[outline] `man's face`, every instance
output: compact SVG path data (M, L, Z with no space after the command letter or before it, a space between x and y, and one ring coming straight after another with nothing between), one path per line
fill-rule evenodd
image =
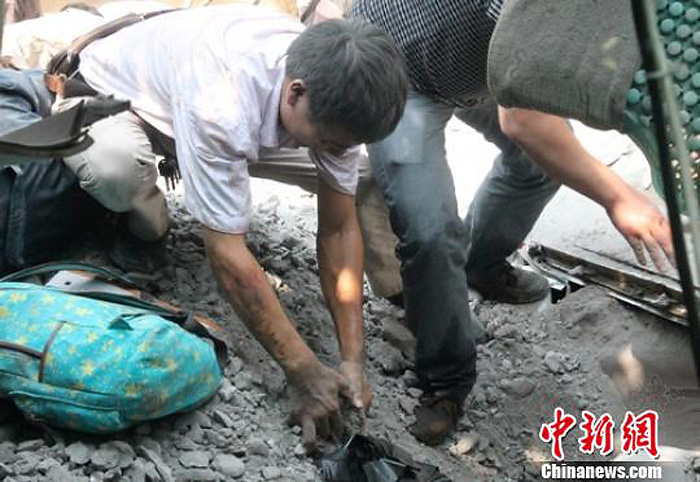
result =
M305 84L302 80L294 80L286 79L282 90L280 106L280 118L283 127L298 145L308 147L337 156L341 155L345 150L357 143L348 134L337 129L327 128L310 122L308 118L309 99Z

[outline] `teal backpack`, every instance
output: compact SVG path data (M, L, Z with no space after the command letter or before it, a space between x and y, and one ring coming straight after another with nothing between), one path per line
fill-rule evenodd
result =
M0 279L0 397L11 398L30 420L85 432L104 433L126 429L140 422L196 408L215 394L222 379L227 353L223 330L212 321L177 309L137 289L132 283L118 275L103 269L81 264L48 264L20 271ZM59 271L66 280L59 287L20 282L28 277Z

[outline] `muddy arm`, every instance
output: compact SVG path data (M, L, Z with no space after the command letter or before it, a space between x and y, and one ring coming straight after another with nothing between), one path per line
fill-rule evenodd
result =
M284 312L261 267L247 248L244 235L223 233L204 228L204 238L209 258L215 275L221 287L240 318L255 337L278 363L288 376L292 376L308 365L318 363L315 356L302 339Z
M301 426L303 430L303 441L308 450L314 450L317 434L324 438L340 432L342 423L339 410L341 393L349 396L349 387L345 377L320 363L300 336L284 312L262 269L247 248L244 234L226 234L204 228L204 241L216 277L238 315L257 339L281 366L288 378L290 399L290 422Z

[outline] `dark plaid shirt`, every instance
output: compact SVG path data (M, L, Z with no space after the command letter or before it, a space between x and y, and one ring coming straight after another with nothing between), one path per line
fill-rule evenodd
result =
M463 106L466 99L478 99L487 95L486 79L488 46L503 4L507 0L354 0L353 15L364 18L388 32L401 47L405 57L414 89L435 99Z

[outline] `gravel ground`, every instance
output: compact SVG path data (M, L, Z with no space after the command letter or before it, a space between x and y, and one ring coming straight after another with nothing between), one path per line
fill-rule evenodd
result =
M619 389L626 379L616 364L621 348L630 343L649 344L660 338L682 346L682 330L624 308L595 289L584 288L557 305L544 304L519 307L481 303L474 308L492 339L479 347L479 381L467 401L466 412L455 433L440 447L430 448L415 441L407 431L420 394L412 368L412 337L403 324L403 312L366 291L367 368L376 393L365 428L368 434L393 441L421 461L434 464L455 481L538 481L539 462L550 459L549 449L537 436L541 422L551 420L556 405L579 417L584 408L599 416L606 411L619 421L626 406L634 406L634 393ZM174 480L313 481L318 479L312 461L304 455L298 430L286 427L287 401L283 374L246 330L218 292L205 256L199 227L185 211L178 195L169 195L175 225L167 248L173 264L149 278L159 297L205 313L227 325L233 350L219 394L197 411L147 423L120 434L98 437L52 429L46 430L21 422L10 406L0 409L0 481L54 480L59 481ZM323 361L335 366L339 360L332 321L323 301L315 256L315 197L296 190L256 180L255 218L248 241L302 335ZM699 426L685 431L687 444L698 446ZM576 436L565 439L565 452L577 458ZM100 255L88 249L87 259L105 261Z

